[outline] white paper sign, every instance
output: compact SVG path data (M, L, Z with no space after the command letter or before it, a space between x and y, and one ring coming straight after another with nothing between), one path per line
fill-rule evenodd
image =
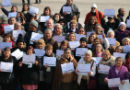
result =
M103 40L103 36L101 35L97 35L97 37L101 39L102 40Z
M81 38L84 37L86 38L86 35L78 34L76 34L76 41L80 41Z
M15 42L18 38L19 34L21 34L24 38L24 30L13 30L13 37L15 37Z
M23 57L23 51L21 51L18 49L14 51L14 53L13 51L11 55L15 57L16 57L17 61L18 60Z
M40 18L40 22L45 22L49 20L50 16L41 16Z
M101 64L99 66L100 70L98 70L98 72L104 74L108 74L110 69L110 66Z
M36 14L38 14L39 10L40 9L32 6L31 6L29 10L29 13Z
M2 72L12 72L13 70L13 63L9 62L0 62L0 68Z
M104 11L104 15L110 17L115 15L115 10L113 9L105 9Z
M17 12L11 12L8 14L8 18L15 17L16 19L17 15Z
M78 41L69 41L69 45L71 49L74 49L80 46L80 42Z
M2 6L7 7L12 5L11 2L11 0L2 0Z
M12 46L12 42L0 42L0 49L2 50L7 47L9 47L11 50Z
M62 73L64 74L65 73L70 73L74 71L74 66L72 62L69 63L61 64Z
M130 20L129 18L126 22L126 25L129 29L130 27Z
M43 65L54 66L56 66L56 57L44 57Z
M45 50L43 49L34 49L36 57L37 56L44 56L45 52Z
M87 34L88 38L91 34L92 33L94 32L87 32Z
M89 49L85 48L76 48L76 56L84 56L86 51Z
M92 44L87 44L88 49L89 48L92 48Z
M30 65L35 63L36 58L35 54L30 55L24 54L23 55L23 61L21 61L25 64L30 64Z
M124 54L125 53L126 53L130 52L130 45L125 45L127 46L122 46Z
M86 73L90 72L90 70L91 64L78 64L77 69L80 73Z
M114 45L115 47L116 43L116 39L114 38L107 38L107 40L108 40L110 45Z
M65 36L54 36L53 38L59 43L61 43L64 39L65 41Z
M123 84L120 84L119 89L120 90L130 90L130 85L129 80L125 80L125 84L121 85Z
M31 41L37 41L43 37L43 34L39 34L39 33L32 32L31 39Z
M71 6L64 6L63 8L63 12L65 12L69 14L73 11L72 10Z
M4 32L5 34L10 32L14 30L14 25L6 25L8 26L4 26Z
M114 51L113 56L117 58L118 57L122 57L124 60L126 56L126 53L121 53L115 52Z
M108 87L119 87L120 83L120 78L115 78L111 79L108 79Z
M56 50L56 55L60 57L64 54L64 51L62 50Z
M102 59L102 57L92 57L92 58L96 63L97 66Z

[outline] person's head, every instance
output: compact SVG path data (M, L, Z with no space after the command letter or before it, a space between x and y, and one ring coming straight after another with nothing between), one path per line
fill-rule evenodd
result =
M103 47L102 44L96 44L96 52L99 53L97 52L102 52L103 51Z
M88 24L93 25L98 24L97 17L95 16L91 16L88 21Z
M110 38L114 38L115 36L115 32L113 30L109 30L107 33L107 36Z
M125 22L120 22L119 27L119 28L121 31L125 31L126 30L126 26Z
M47 29L46 31L45 29L45 36L44 36L46 40L53 38L52 37L52 30L51 29Z
M22 11L28 11L29 9L29 5L26 3L25 3L22 8Z
M99 38L95 38L94 40L94 44L102 44L102 40Z
M96 12L97 6L94 2L91 7L91 12Z
M26 51L27 55L30 55L34 53L34 49L33 46L28 46L26 50L28 51Z
M55 13L54 17L52 18L54 19L57 24L58 22L61 18L61 17L60 13Z
M73 32L68 35L68 40L71 41L75 41L76 40L76 36L75 33L74 34Z
M37 48L42 49L46 46L44 45L46 45L44 40L42 39L41 39L37 41L36 44Z
M14 30L22 30L22 26L20 22L16 22L14 25Z
M51 44L47 44L45 47L45 53L49 56L51 56L53 53L53 46Z
M5 47L7 48L4 48L3 53L4 57L10 57L11 53L11 49L9 47Z
M5 34L4 33L3 40L4 42L8 42L12 41L12 35L9 33Z
M77 25L77 21L75 20L71 20L70 22L70 26L72 29L76 29Z
M64 51L64 54L65 58L69 59L72 54L71 55L71 50L72 49L68 48Z
M116 68L117 67L121 67L123 63L124 59L123 61L123 58L119 57L117 57L115 61Z
M110 51L106 49L107 50L104 50L102 54L102 58L105 60L108 60L111 56L111 55Z
M61 35L63 31L62 28L63 30L62 26L62 24L61 26L58 22L56 25L55 23L54 31L54 35Z
M71 6L73 2L73 0L66 0L66 4Z
M130 45L130 38L127 37L122 39L122 44L123 46L128 45Z
M118 14L122 16L126 15L125 14L125 12L124 8L119 8L118 10Z
M80 34L85 35L86 33L85 29L82 27L78 30L78 34Z
M54 22L52 18L51 17L48 21L47 19L46 26L47 28L52 29L54 28Z
M108 22L111 23L111 24L115 22L115 21L114 17L110 16L112 17L108 17Z
M94 43L94 41L97 36L97 34L95 33L91 33L88 40L89 43Z
M73 15L72 18L72 20L76 20L78 23L78 17L75 15Z
M67 40L63 40L61 43L61 49L64 50L67 48L69 48L69 44Z
M115 48L115 52L117 52L122 53L123 51L123 50L122 46L118 46Z
M18 6L13 5L11 8L11 12L16 12L18 8L16 7Z
M66 24L66 21L64 19L60 19L58 23L60 23L62 26L63 28Z
M32 31L37 31L38 29L38 22L34 20L30 22L32 23L29 24L29 29Z
M51 10L49 6L46 6L44 9L44 15L48 16L51 15Z
M8 20L8 21L10 25L14 25L16 22L16 18L14 17L10 17Z
M92 51L91 50L87 50L85 53L85 57L84 57L87 62L91 60L92 58Z
M26 47L26 43L25 43L23 38L21 37L23 36L19 36L16 42L16 47L20 48L21 49Z
M95 27L96 34L101 34L103 30L103 27L99 24L98 23Z
M87 45L87 39L84 37L83 36L80 40L80 46L82 47L86 47Z
M1 18L1 22L0 23L7 24L8 22L8 18L4 15L2 15Z

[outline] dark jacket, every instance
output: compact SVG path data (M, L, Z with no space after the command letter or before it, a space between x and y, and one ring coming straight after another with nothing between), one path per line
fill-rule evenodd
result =
M15 57L11 56L10 56L8 60L5 61L4 58L4 56L0 56L0 62L10 62L11 63L12 61L13 65L13 72L12 73L10 72L0 72L0 84L4 82L3 81L8 81L10 79L11 81L11 79L15 80L15 77L16 65L17 62ZM9 82L7 82L7 83L8 83Z
M62 15L67 22L71 20L72 18L72 16L76 15L79 19L80 13L78 7L74 4L71 5L72 11L70 14L64 15L63 8L65 6L69 6L67 4L63 5L60 11L61 17Z

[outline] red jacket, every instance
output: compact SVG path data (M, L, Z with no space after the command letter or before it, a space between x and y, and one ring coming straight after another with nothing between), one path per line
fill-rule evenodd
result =
M130 70L130 56L126 61L125 65L127 68L129 72Z
M0 24L0 34L1 36L4 32L4 26L7 26L9 24Z
M103 13L97 10L96 11L96 17L99 24L101 24L101 20L103 17ZM92 15L92 13L90 11L86 16L84 23L86 26L88 23L88 21Z

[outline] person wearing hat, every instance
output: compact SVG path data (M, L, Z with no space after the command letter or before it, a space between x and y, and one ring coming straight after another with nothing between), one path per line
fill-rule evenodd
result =
M31 44L32 44L33 46L34 42L30 40L32 35L32 32L39 33L37 32L41 33L38 31L38 22L34 20L32 21L31 21L29 25L29 29L25 35L24 39L26 44L27 44L27 46Z
M107 23L104 18L103 20L102 18L102 23L103 21L102 25L105 31L106 34L110 28L111 29L115 31L118 27L119 21L118 23L118 18L117 20L115 16L109 16L108 19Z
M91 16L96 16L98 23L101 24L101 20L103 17L103 13L101 12L97 9L97 6L94 2L91 7L91 11L88 13L87 14L85 19L84 24L87 25L88 21Z
M126 29L126 25L125 22L120 22L120 23L117 30L116 29L115 34L116 40L120 42L121 44L122 39L126 37L129 37L130 35L130 31Z
M0 28L0 34L1 36L4 32L4 26L7 26L8 24L8 18L7 17L3 15L2 17L1 15L1 19Z

